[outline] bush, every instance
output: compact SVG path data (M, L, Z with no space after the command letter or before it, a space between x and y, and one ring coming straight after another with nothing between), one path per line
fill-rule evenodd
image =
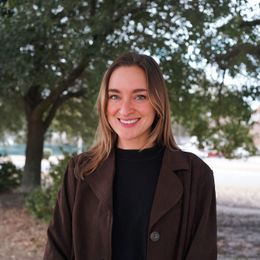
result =
M42 188L38 188L31 192L30 195L26 198L25 205L25 206L32 215L36 218L41 219L45 221L49 221L52 214L52 210L53 206L51 202L51 197L50 193L49 188L44 190Z
M16 188L20 185L22 177L22 170L18 169L12 162L8 161L6 162L1 162L0 165L0 191L9 191Z
M46 187L37 188L26 197L25 206L32 215L36 218L41 219L48 222L51 219L56 200L58 191L59 191L62 181L63 177L70 155L68 154L64 154L64 158L60 160L57 165L51 165L51 169L49 175L50 179L50 184Z

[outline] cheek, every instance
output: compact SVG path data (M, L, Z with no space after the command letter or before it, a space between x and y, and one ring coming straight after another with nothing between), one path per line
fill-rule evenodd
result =
M151 118L154 119L156 114L156 112L153 107L149 105L150 106L148 106L144 108L143 109L142 111Z
M110 117L108 116L113 116L116 112L117 110L115 106L109 103L108 102L107 109L107 116Z

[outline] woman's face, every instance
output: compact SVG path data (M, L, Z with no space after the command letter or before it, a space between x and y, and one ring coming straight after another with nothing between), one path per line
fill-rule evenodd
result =
M107 117L110 125L118 136L118 147L124 149L139 149L143 147L147 141L156 113L148 97L148 87L145 73L139 66L123 66L116 69L112 74L109 81L108 90L108 96Z

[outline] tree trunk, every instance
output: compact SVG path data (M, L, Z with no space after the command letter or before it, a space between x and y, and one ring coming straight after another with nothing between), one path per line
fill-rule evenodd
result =
M22 180L22 186L21 188L23 192L30 192L35 188L41 185L41 162L43 155L44 138L45 130L44 125L40 119L35 121L29 119L28 122L27 130L26 153L26 157L23 177Z

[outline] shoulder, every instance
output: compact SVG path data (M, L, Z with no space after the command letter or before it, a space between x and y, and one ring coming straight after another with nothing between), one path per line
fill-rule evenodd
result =
M88 161L90 159L91 155L89 151L85 151L87 152L83 152L79 154L77 154L71 157L71 161L76 165L80 165L86 161Z
M172 164L179 164L183 167L179 171L175 171L176 175L178 176L182 183L188 190L192 191L193 196L195 194L202 196L206 196L206 194L210 194L214 193L215 187L214 177L212 169L200 158L196 155L190 152L181 151L181 150L170 152ZM182 162L182 164L179 163Z
M84 169L88 163L91 159L91 155L89 151L85 152L82 153L78 154L77 154L71 157L68 163L68 168L71 169L72 174L73 172L73 177L77 178L75 179L80 179L82 175L81 174L82 171L84 171Z
M175 169L183 170L188 169L195 169L204 170L212 172L210 168L203 160L193 153L175 149L176 150L172 150L167 148L165 150L165 159L167 164L171 164Z
M186 152L182 151L182 153L184 153L188 160L191 168L193 169L197 169L204 170L210 172L212 172L212 170L207 163L196 155L190 152Z
M173 171L177 172L178 170L179 174L177 175L184 177L194 180L203 182L214 182L213 177L213 172L211 168L200 158L194 154L193 153L180 150L172 150L166 149L165 152L165 161L164 161L167 165L167 167L170 167Z
M72 155L69 159L67 163L67 170L74 171L72 170L79 167L87 160L88 160L89 157L88 152L82 152L84 153L76 154Z
M214 177L212 169L200 158L196 155L192 153L188 152L183 152L187 158L189 162L190 168L190 177L194 185L200 187L205 191L210 190L215 186L214 181Z
M98 170L103 169L107 167L112 164L113 164L114 160L114 150L110 151L110 153L106 156L104 158L100 158L100 156L94 151L93 153L93 150L89 150L89 151L76 155L71 159L72 163L74 166L74 174L77 179L81 179L82 180L89 175L91 175L97 172Z

